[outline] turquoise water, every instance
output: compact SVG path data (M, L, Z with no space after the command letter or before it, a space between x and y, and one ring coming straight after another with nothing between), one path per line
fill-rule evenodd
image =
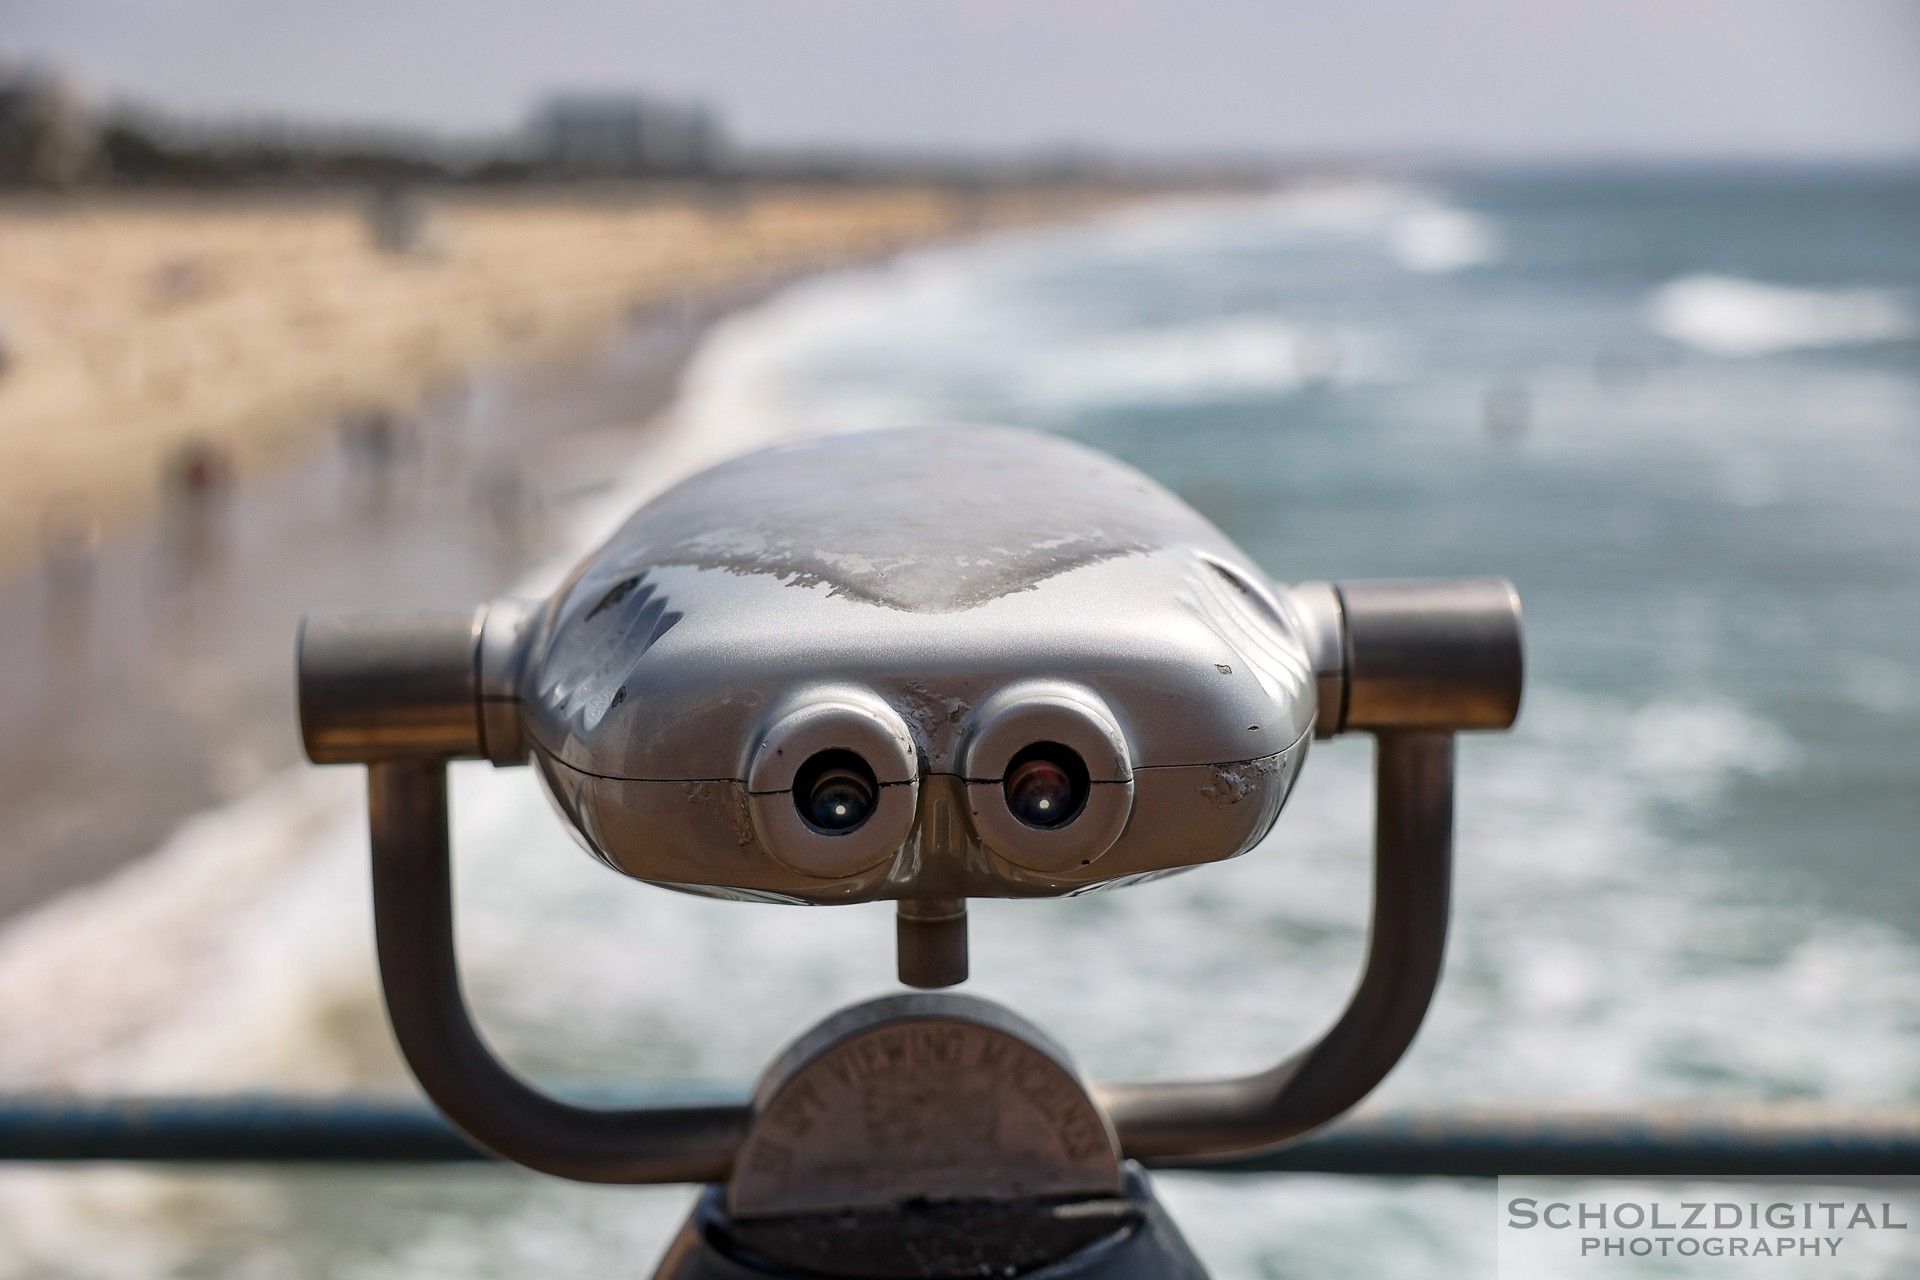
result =
M935 420L994 421L1061 431L1118 454L1183 493L1282 579L1498 572L1518 582L1530 626L1530 691L1518 731L1462 747L1459 906L1448 969L1433 1015L1382 1102L1920 1101L1920 264L1920 179L1834 174L1484 178L1332 186L1130 212L1093 226L998 238L804 286L723 328L692 372L673 438L718 452L789 432ZM520 1065L552 1081L747 1079L783 1040L837 1003L889 987L891 923L884 910L807 911L692 901L619 881L571 848L524 774L463 770L457 779L463 938L487 1030ZM1273 838L1239 862L1084 901L978 907L974 986L1049 1026L1095 1076L1238 1071L1271 1062L1337 1012L1358 964L1365 917L1367 806L1364 744L1317 749ZM391 1079L365 961L361 842L348 779L294 779L188 831L153 863L139 914L112 885L65 924L211 987L168 1023L9 1077L159 1087ZM372 1277L645 1274L686 1194L598 1190L478 1173L206 1179L9 1174L0 1179L0 1276L52 1274ZM1492 1274L1491 1189L1451 1183L1165 1177L1162 1189L1221 1278ZM14 967L0 938L0 967L22 989L71 990L51 961Z

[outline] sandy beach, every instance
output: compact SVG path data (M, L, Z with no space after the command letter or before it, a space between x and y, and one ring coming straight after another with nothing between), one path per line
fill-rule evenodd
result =
M120 526L154 505L168 461L190 442L213 443L244 477L325 432L343 412L372 406L407 414L423 396L477 367L561 352L629 315L714 291L875 255L962 231L1069 215L1114 200L1112 193L1060 188L957 194L932 189L844 187L769 191L443 193L417 198L402 213L419 223L383 247L368 195L102 198L0 205L0 575L37 559L51 520Z

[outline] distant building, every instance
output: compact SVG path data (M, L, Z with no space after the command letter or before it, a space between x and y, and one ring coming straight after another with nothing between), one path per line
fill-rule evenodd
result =
M664 102L631 95L562 95L548 100L532 115L531 130L535 159L544 166L571 173L619 176L705 172L717 167L724 144L716 117L705 107Z
M97 125L80 94L66 78L46 69L0 62L0 185L60 186L69 184L83 177L96 157L99 142Z

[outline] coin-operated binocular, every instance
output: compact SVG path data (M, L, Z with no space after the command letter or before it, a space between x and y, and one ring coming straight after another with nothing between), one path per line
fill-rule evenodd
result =
M300 718L312 760L369 766L377 949L398 1043L428 1096L473 1140L510 1160L573 1180L711 1183L660 1268L661 1277L981 1276L1200 1277L1201 1268L1155 1203L1140 1166L1242 1153L1280 1144L1335 1118L1367 1094L1407 1049L1436 986L1447 925L1455 732L1508 727L1518 711L1523 663L1517 599L1502 580L1273 584L1219 532L1161 487L1104 456L1058 439L1005 430L923 429L843 436L773 447L694 476L642 508L550 598L445 614L310 617L300 637ZM1322 1039L1259 1075L1198 1082L1088 1085L1050 1038L998 1004L935 989L882 998L835 1013L785 1049L747 1104L597 1111L550 1099L501 1066L476 1034L460 994L452 934L445 764L461 757L532 766L588 851L621 873L671 889L760 903L897 902L899 976L910 988L948 988L966 977L968 897L1055 897L1139 881L1246 853L1274 824L1313 740L1351 732L1376 737L1375 883L1368 961L1352 1002Z

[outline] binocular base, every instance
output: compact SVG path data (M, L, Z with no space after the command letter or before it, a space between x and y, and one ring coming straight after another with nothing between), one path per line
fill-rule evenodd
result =
M1060 1048L1020 1017L991 1002L951 993L888 996L842 1010L799 1037L762 1076L729 1182L709 1185L658 1271L659 1280L741 1280L748 1277L960 1280L967 1277L1072 1276L1095 1280L1204 1280L1204 1272L1158 1204L1140 1167L1123 1159L1110 1123Z
M1206 1273L1154 1196L1139 1166L1128 1164L1121 1195L1072 1200L960 1202L736 1220L728 1211L725 1187L708 1186L656 1272L655 1280L816 1280L825 1276L853 1280L936 1280L1017 1276L1037 1280L1206 1280Z

